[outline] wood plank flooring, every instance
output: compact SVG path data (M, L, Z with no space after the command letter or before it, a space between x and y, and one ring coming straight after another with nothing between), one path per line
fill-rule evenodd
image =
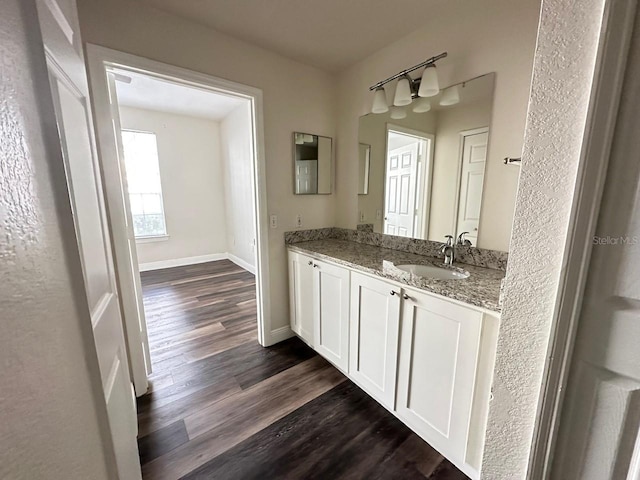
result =
M257 342L255 283L254 276L227 260L141 273L153 370L150 393L138 399L139 447L144 479L238 479L420 479L461 480L468 478L300 340L293 338L269 348L263 348Z

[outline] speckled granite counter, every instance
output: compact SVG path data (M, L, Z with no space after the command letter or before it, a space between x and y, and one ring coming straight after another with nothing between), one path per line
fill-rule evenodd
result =
M445 267L440 259L349 241L327 238L327 239L302 242L288 245L289 249L303 254L307 254L358 270L390 279L446 297L496 312L500 312L499 299L501 282L506 272L459 263L451 267ZM439 280L421 277L400 270L394 265L415 264L430 265L470 272L469 278L450 280Z

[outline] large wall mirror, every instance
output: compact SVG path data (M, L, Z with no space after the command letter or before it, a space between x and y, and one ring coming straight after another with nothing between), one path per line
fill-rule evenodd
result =
M359 138L362 158L362 145L368 146L366 166L360 158L360 169L358 205L360 223L373 223L375 232L438 241L442 241L445 235L459 236L465 232L464 239L476 247L480 234L479 229L485 171L491 123L495 74L492 73L443 89L438 96L415 101L406 107L393 107L385 114L368 114L359 119ZM366 177L368 187L364 195L362 185Z
M294 181L294 193L300 195L323 194L332 194L332 174L333 170L332 153L332 138L294 131L293 138Z

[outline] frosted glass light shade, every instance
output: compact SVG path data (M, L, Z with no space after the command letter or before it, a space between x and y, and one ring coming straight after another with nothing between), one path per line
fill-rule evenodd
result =
M445 89L439 103L440 105L445 106L453 105L459 103L460 99L459 90L457 85L455 85L446 89Z
M411 93L411 87L409 79L406 77L402 77L397 82L393 104L396 106L403 106L408 105L412 102Z
M295 144L300 145L304 144L304 137L302 134L296 133L295 134Z
M413 112L418 113L423 113L427 112L431 110L431 103L429 99L425 98L418 98L413 107Z
M407 115L405 108L393 106L391 109L390 117L393 119L402 119L406 117Z
M375 90L371 112L375 114L386 113L389 109L386 98L386 94L383 87L380 87Z
M304 134L303 139L304 142L307 143L312 143L314 140L313 135L309 134Z
M435 65L432 65L425 68L422 76L418 94L419 97L431 97L437 95L440 91L439 87L439 83L437 73Z

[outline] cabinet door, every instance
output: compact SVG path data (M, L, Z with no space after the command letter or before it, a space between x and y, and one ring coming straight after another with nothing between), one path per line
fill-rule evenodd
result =
M315 293L316 297L314 323L314 349L344 372L348 372L349 322L349 279L350 273L348 269L324 263L315 260L312 267L315 272Z
M353 272L351 286L350 369L350 377L368 393L390 409L394 408L400 312L400 299L401 291L383 280L379 280Z
M290 317L291 329L311 346L313 347L314 295L314 290L315 274L313 266L313 260L309 257L293 252L288 252L289 274L289 283Z
M403 301L402 332L400 348L397 405L397 415L430 444L457 465L464 464L479 350L482 317L482 313L437 298L427 294L406 290L407 298Z

